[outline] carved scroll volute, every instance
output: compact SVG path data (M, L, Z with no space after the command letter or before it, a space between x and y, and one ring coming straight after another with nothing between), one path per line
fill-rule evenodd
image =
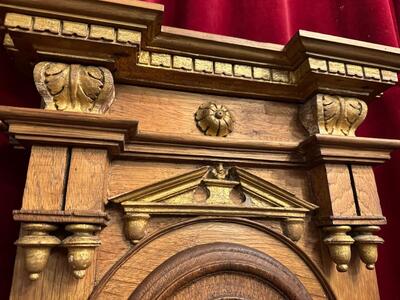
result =
M39 62L34 69L34 78L36 86L43 100L44 108L46 109L92 113L103 113L107 111L114 99L115 94L112 73L107 69L102 67L90 66L84 66L76 64L68 64L49 62Z
M307 101L300 110L300 120L310 135L319 134L350 136L354 136L357 128L364 120L367 114L367 105L361 100L354 98L319 94Z
M39 274L43 271L48 261L50 254L51 248L55 247L62 242L56 237L49 235L48 232L56 230L57 227L53 225L42 223L26 223L21 226L28 233L22 237L15 242L16 245L24 249L24 258L25 268L28 273L31 280L36 280L39 278Z

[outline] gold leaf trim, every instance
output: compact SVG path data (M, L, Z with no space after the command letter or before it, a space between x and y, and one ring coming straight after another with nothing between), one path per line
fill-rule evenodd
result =
M6 28L12 31L19 31L17 30L46 33L52 35L71 37L79 39L102 41L102 42L124 44L139 45L141 40L141 33L137 31L106 26L89 24L78 22L36 16L32 16L15 13L7 13L5 17L4 24Z

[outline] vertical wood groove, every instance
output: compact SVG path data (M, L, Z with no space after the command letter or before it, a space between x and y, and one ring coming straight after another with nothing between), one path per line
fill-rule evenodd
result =
M357 191L353 174L351 165L347 165L349 173L350 178L350 182L353 194L355 206L357 216L361 216L361 211L358 196Z
M72 152L70 147L67 148L66 163L66 169L64 178L63 195L62 201L62 205L61 209L64 210L65 210L66 200L67 190L69 175L70 171L71 159L71 152Z

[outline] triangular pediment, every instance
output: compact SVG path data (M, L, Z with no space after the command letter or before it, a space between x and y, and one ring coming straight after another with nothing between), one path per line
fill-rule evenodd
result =
M314 204L300 199L290 192L243 169L235 167L226 169L221 165L215 168L205 167L146 186L115 197L109 200L115 203L120 203L127 212L143 212L155 214L183 214L202 215L207 214L253 216L261 216L268 215L278 217L303 217L308 212L317 208Z

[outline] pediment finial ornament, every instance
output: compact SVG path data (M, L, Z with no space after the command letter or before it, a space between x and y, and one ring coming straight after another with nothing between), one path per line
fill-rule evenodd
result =
M236 167L224 167L221 163L214 167L205 167L159 182L141 188L109 199L112 202L121 204L125 212L125 229L127 238L135 243L145 236L146 227L151 216L181 215L198 216L225 216L255 218L276 219L280 220L285 235L294 241L300 240L304 227L304 219L308 213L318 208L314 204L300 199L291 193L243 169Z
M225 179L228 175L229 169L224 168L223 164L221 163L216 166L216 167L211 170L210 174L216 178L217 179Z

